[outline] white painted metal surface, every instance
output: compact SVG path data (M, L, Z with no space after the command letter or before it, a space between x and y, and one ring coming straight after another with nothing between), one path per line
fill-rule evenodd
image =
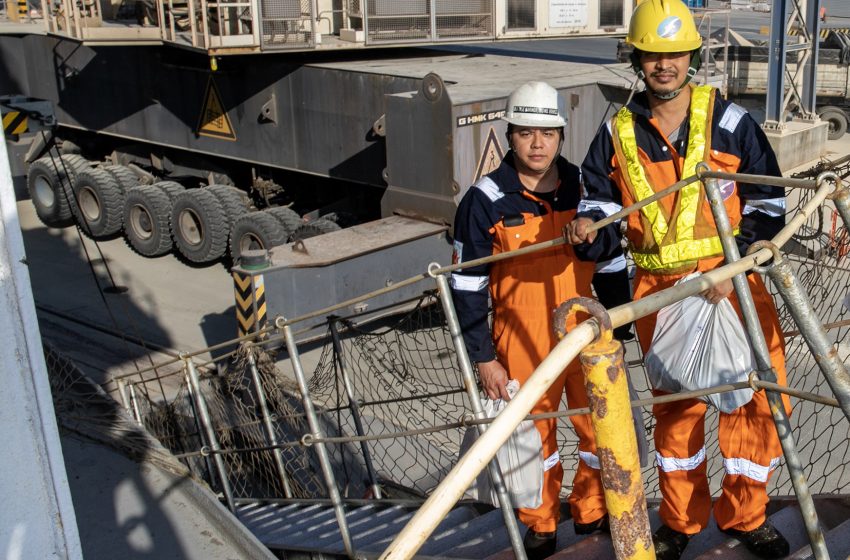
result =
M0 287L2 302L0 317L0 369L3 373L3 388L0 392L0 446L0 469L3 479L0 485L0 557L10 560L45 559L82 559L81 547L63 459L27 268L5 142L0 142Z

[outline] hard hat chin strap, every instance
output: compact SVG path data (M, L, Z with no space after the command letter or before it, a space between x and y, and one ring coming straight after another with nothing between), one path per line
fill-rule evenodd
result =
M655 92L656 91L650 90L650 91L654 97L664 100L669 100L674 98L678 96L681 91L686 87L696 74L698 70L691 65L688 70L686 78L680 87L673 91L664 94Z
M677 97L682 90L690 83L697 73L701 65L701 57L699 49L693 51L686 77L680 87L674 91L662 94L647 88L655 98L665 100L669 100ZM635 68L638 79L645 81L646 75L644 71L639 66L639 57L637 57L631 62Z

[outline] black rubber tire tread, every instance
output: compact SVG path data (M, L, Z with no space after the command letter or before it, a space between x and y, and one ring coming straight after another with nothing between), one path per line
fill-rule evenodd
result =
M169 252L172 247L172 241L170 229L171 201L165 192L151 185L140 185L127 191L124 203L124 230L126 239L129 245L141 255L149 257L155 257ZM151 236L146 239L138 236L131 223L130 211L136 206L142 206L151 217Z
M204 188L186 190L175 198L171 213L171 228L176 247L189 261L200 263L209 262L218 259L226 253L228 244L229 230L225 210L213 193ZM180 225L180 216L185 211L192 211L201 223L202 229L200 243L192 244L185 236Z
M229 229L241 217L249 212L249 199L246 193L235 187L227 185L209 185L206 189L214 194L226 212Z
M290 236L288 241L293 242L328 233L342 229L339 225L329 220L328 220L322 218L306 223L298 227Z
M179 195L186 191L186 188L181 184L174 181L160 181L152 185L165 192L172 204Z
M73 192L71 188L71 184L66 175L61 169L56 167L59 163L58 159L45 156L31 163L27 173L27 188L37 215L44 224L51 227L64 227L70 225L74 222L73 215L69 201L73 199ZM53 201L48 206L36 193L36 182L40 179L45 180L49 185L53 195Z
M276 218L287 233L287 235L291 235L299 227L305 223L301 216L289 207L276 207L267 209L266 212L272 215Z
M112 175L102 169L94 168L89 168L78 172L74 182L74 191L77 202L77 218L83 232L95 238L109 236L120 231L123 223L124 201L124 192ZM91 191L98 202L98 212L96 217L90 218L85 217L79 202L85 191Z
M840 139L847 131L848 127L848 114L841 108L834 106L823 106L817 110L818 116L823 120L828 121L830 125L828 133L828 140L834 140Z
M236 220L231 228L230 241L230 254L235 264L241 255L241 238L246 235L252 235L262 245L256 249L270 249L275 246L285 244L288 234L275 217L267 211L246 213Z
M101 168L109 173L115 180L124 193L140 184L139 177L128 167L121 165L108 165Z
M56 163L62 168L66 169L73 183L75 176L79 173L92 167L92 164L84 157L78 154L64 154L60 156L61 163Z

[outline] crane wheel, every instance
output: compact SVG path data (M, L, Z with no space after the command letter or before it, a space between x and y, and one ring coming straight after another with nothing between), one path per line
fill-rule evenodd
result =
M166 192L153 185L140 185L127 191L124 203L124 230L126 239L129 245L141 255L149 257L159 256L170 251L172 247L170 227L170 218L172 203Z
M234 222L230 236L230 253L233 260L236 263L244 251L249 250L270 249L275 246L284 244L288 238L288 233L270 212L266 210L244 214Z
M74 181L74 193L76 197L76 210L77 218L84 233L96 238L110 236L120 231L122 227L125 195L123 190L111 174L102 169L94 168L88 168L79 172Z
M842 109L835 106L825 106L818 109L818 114L821 119L828 122L829 126L828 137L829 140L836 140L841 138L847 130L848 126L848 114Z
M128 167L121 165L106 165L101 168L110 174L125 194L130 189L140 184L139 176Z
M189 261L200 263L210 262L223 256L227 249L229 229L225 210L214 194L206 188L186 190L175 198L170 220L172 233L176 247Z
M211 185L205 188L205 189L214 194L225 211L228 222L228 228L231 228L240 217L249 212L249 199L246 193L235 187L227 185Z
M306 224L300 215L289 207L276 207L265 210L271 215L280 223L281 227L285 230L287 237L293 233L299 226Z
M51 227L64 227L73 224L73 214L71 210L71 204L73 204L73 193L68 175L61 167L58 158L46 156L31 163L27 173L27 188L37 215L44 224Z
M326 219L322 218L306 223L305 223L298 227L289 237L289 242L294 242L313 237L334 231L338 231L342 228L336 223Z

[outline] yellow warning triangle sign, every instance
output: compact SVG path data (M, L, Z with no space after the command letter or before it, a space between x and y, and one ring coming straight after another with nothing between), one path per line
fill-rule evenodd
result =
M491 126L477 168L473 183L476 182L482 177L490 173L499 167L504 156L504 151L500 144L496 133L494 127Z
M236 140L236 136L235 131L221 101L221 97L213 78L210 76L204 97L204 103L201 112L197 132L197 134L212 137L229 140Z

